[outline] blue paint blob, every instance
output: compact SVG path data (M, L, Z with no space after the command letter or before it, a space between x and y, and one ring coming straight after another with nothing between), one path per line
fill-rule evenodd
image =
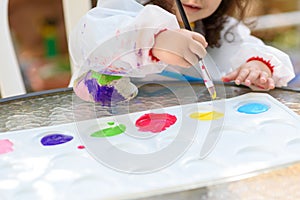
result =
M62 144L70 141L73 139L73 136L66 135L62 134L52 134L45 136L41 139L41 143L45 146L50 146Z
M266 105L261 103L250 103L243 105L238 108L238 112L248 114L259 114L265 112L269 110L269 106Z

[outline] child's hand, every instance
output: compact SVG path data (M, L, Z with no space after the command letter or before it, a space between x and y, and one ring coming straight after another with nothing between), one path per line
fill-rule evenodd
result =
M207 43L205 39L201 34L183 29L177 30L167 30L163 31L157 35L155 39L155 43L152 49L153 55L161 61L171 65L175 65L183 67L189 67L194 65L198 62L200 58L202 58L206 55L206 51Z
M263 62L254 60L243 64L239 68L232 72L228 74L222 78L224 82L227 82L235 80L236 85L243 84L249 86L253 85L261 89L268 90L273 89L275 88L275 84L273 79L272 78L272 74L270 70L267 65L266 66Z

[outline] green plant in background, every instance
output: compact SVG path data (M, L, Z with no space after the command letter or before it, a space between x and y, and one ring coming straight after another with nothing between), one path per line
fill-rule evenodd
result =
M45 57L47 61L43 68L40 69L39 75L40 75L42 79L46 79L51 77L56 76L62 73L70 73L70 64L68 55L61 55L58 51L58 47L59 43L58 42L57 25L57 21L54 19L45 19L42 29L42 34L44 42L45 52Z
M299 50L300 52L300 28L295 27L293 28L288 29L285 31L278 31L278 34L276 34L272 41L265 41L271 45L287 51L294 50Z
M261 34L260 37L267 44L274 47L284 51L289 55L294 66L294 68L296 75L300 74L300 56L299 58L300 50L300 27L292 27L288 28L280 28L272 30L261 31L255 34Z

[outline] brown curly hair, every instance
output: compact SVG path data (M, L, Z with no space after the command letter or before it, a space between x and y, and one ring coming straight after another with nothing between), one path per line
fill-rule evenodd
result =
M246 16L246 10L249 5L249 0L222 0L219 6L215 12L210 16L202 20L204 28L205 37L210 47L220 47L220 37L221 39L220 33L228 19L229 15L234 17L239 21L237 22L244 21ZM175 2L174 0L151 0L146 4L151 4L159 6L168 11L174 14L173 6ZM225 39L232 42L227 39L227 35L231 33L231 29L238 24L236 24L228 29L225 34Z

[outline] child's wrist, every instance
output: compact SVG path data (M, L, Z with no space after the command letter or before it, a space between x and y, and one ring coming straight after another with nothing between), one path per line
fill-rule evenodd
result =
M153 47L149 50L149 54L148 54L151 60L155 62L159 62L160 60L160 59L156 57L153 53L153 48L155 45L155 41L158 35L163 32L167 30L166 28L161 30L157 33L155 34L154 35L154 43Z
M270 60L266 60L263 58L258 56L254 56L252 57L251 57L246 61L247 63L253 61L259 61L266 65L269 70L270 70L271 74L273 74L274 70L274 68L275 66L271 64Z
M152 47L149 51L149 54L148 54L151 60L151 61L155 62L159 62L160 60L160 59L153 55L153 49Z

